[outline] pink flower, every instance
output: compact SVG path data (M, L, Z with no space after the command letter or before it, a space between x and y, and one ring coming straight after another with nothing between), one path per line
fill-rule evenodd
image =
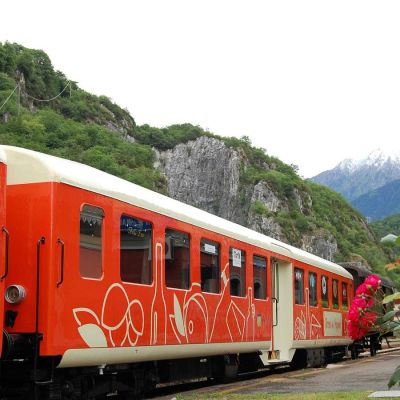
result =
M365 312L360 321L360 324L364 327L366 327L371 328L374 324L377 319L377 314L374 312Z
M357 340L358 338L358 327L356 325L349 322L348 327L348 333L350 337L354 340Z
M374 292L379 288L381 284L381 279L377 276L378 275L372 274L365 279L364 283L367 287L372 289Z
M369 330L365 328L360 326L355 322L351 321L349 321L348 328L348 332L350 336L353 340L361 339L368 331Z
M369 290L366 285L367 284L363 283L357 288L356 293L357 296L368 295L369 297Z
M361 297L356 297L353 299L352 306L360 310L365 310L367 307L367 303L366 299L365 299Z
M373 307L374 305L374 298L371 297L364 300L366 300L366 307L369 308Z
M360 317L360 314L357 308L353 307L351 307L348 313L347 318L350 321L358 321Z

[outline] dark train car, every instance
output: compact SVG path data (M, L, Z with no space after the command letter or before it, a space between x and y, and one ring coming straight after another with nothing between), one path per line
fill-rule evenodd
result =
M338 263L343 267L352 275L354 284L354 291L353 295L355 295L355 292L359 286L363 283L366 277L372 274L371 270L365 266L360 262L348 262L344 263ZM385 277L380 276L382 283L382 289L386 295L391 294L396 290L396 284L389 279Z

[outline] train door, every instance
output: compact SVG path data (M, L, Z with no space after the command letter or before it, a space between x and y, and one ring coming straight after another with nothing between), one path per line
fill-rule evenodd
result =
M279 362L287 361L291 361L295 351L291 349L293 340L293 290L292 263L283 260L273 259L272 264L272 313L273 317L272 334L272 346L271 361L275 360Z
M5 279L8 272L8 231L6 227L6 165L4 162L5 158L2 152L0 152L0 236L1 234L0 241L0 321L3 321L4 324L4 301ZM3 332L0 333L0 356L1 358L1 353L3 341ZM2 331L5 329L3 324L2 326Z

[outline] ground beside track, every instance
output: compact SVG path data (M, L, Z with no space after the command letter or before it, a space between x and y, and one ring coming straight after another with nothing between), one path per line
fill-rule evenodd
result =
M205 399L213 397L222 398L229 398L234 395L250 395L261 396L266 393L273 394L341 392L358 392L387 390L387 383L395 368L400 365L400 348L395 349L388 349L388 352L383 352L374 357L366 357L356 360L348 360L335 364L330 365L326 368L299 370L273 374L257 378L237 381L229 384L198 387L180 392L179 388L175 393L152 398L159 400L169 400L175 397L179 399Z

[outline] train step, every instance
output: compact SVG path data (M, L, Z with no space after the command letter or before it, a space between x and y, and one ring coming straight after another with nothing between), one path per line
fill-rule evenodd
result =
M291 361L286 357L284 357L282 353L278 350L270 351L271 350L264 350L260 351L259 356L264 366L270 365L285 364Z

